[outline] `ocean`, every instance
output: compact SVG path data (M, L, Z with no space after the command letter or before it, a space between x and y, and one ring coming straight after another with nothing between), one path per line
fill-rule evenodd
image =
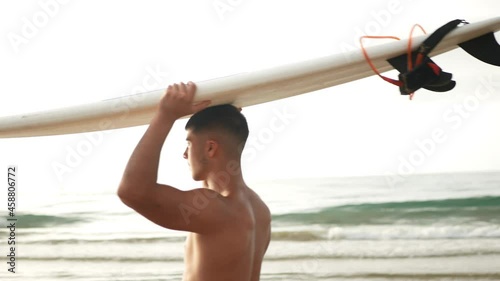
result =
M273 215L272 240L263 264L261 280L500 280L500 172L473 172L467 173L432 174L404 176L395 186L384 176L302 179L288 179L254 182L249 184L269 206ZM0 271L0 280L85 280L89 281L120 280L182 280L185 233L163 229L151 223L123 205L113 192L93 193L62 192L41 201L31 197L30 209L22 208L18 215L16 234L17 248L16 273L7 272L8 266L4 261ZM2 213L0 248L4 260L7 253L6 213ZM29 195L22 194L20 200Z

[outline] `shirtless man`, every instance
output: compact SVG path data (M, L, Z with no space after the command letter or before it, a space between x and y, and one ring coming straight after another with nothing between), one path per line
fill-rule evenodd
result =
M147 130L131 156L126 168L117 194L125 204L156 224L166 228L190 232L186 240L184 281L259 281L262 261L270 241L270 212L264 202L244 183L240 163L242 150L248 135L248 128L245 118L234 106L228 105L208 107L209 101L193 104L196 87L192 82L186 84L182 83L169 86ZM183 155L192 170L193 180L203 181L203 188L186 191L182 191L173 187L157 183L158 168L161 149L165 140L175 121L179 118L195 113L186 124L187 138L187 147Z

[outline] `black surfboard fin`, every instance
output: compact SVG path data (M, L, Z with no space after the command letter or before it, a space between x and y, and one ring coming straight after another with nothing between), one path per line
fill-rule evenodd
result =
M387 62L400 72L397 80L381 75L370 62L370 61L363 47L363 54L374 71L384 80L399 87L401 95L410 95L410 100L416 91L422 88L436 92L444 92L452 90L456 85L451 73L445 72L435 63L430 59L429 54L447 34L461 24L469 24L465 20L457 19L449 22L439 28L427 37L419 46L416 51L409 50L407 54L404 54L388 59ZM493 32L490 32L485 34L464 42L457 44L463 49L475 58L491 65L500 66L500 45L497 41ZM365 36L360 39L369 37Z
M452 79L452 74L444 71L435 63L430 59L429 54L447 34L461 24L468 24L465 20L457 19L447 23L439 28L427 37L420 45L417 51L409 54L404 54L387 60L392 66L400 72L398 77L400 84L399 86L401 95L408 95L412 96L415 91L421 88L436 92L445 92L454 88L456 84ZM416 64L414 67L408 67L408 56L411 56L410 60Z
M477 59L486 63L497 66L500 66L500 44L497 42L493 32L488 33L470 40L459 44L460 47L468 53Z
M445 92L455 88L456 82L452 78L452 74L441 70L429 57L424 57L422 64L421 64L411 71L407 70L407 55L402 55L386 60L401 73L397 76L402 83L400 87L400 91L402 95L408 95L421 88L436 92ZM412 56L414 60L416 56L414 52Z

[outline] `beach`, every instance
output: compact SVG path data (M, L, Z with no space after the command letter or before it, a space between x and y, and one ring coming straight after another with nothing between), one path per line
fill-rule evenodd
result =
M272 240L263 264L261 280L500 280L500 172L495 172L411 175L397 185L390 185L385 176L301 179L284 179L256 182L252 186L269 206L273 215L273 227ZM52 202L42 201L23 209L18 215L17 239L18 243L16 274L8 273L6 264L0 274L1 280L182 280L185 233L163 229L141 217L123 205L113 193L74 194L66 192L51 198ZM3 226L0 236L6 237L7 232ZM1 248L3 253L7 251L5 243Z

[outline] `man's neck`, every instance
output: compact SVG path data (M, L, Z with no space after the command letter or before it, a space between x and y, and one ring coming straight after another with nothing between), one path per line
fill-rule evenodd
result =
M224 163L230 163L214 169L214 172L209 173L207 178L203 184L205 188L211 189L226 197L233 193L238 191L245 187L246 187L242 174L240 163L239 161L233 160Z

